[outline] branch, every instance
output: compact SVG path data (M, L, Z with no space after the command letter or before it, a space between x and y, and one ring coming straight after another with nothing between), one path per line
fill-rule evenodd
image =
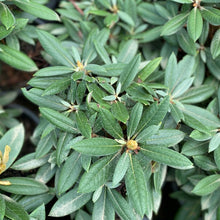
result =
M84 15L84 13L78 6L74 0L69 0L73 5L78 12L82 15Z

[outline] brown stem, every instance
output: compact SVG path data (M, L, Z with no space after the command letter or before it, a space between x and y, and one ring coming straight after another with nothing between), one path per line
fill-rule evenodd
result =
M82 15L84 15L84 13L78 6L74 0L69 0L73 5L78 12Z

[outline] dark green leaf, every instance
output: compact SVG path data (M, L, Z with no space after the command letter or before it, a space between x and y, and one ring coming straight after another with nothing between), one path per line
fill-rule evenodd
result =
M141 149L142 153L146 155L148 158L160 163L165 164L174 168L179 169L189 169L193 168L193 165L190 160L181 154L175 151L165 147L155 146L149 146L145 145L147 146L141 146L142 148Z
M31 14L46 20L59 21L60 21L59 16L52 10L38 3L36 3L32 1L28 2L19 0L15 0L14 2L16 5L17 6L23 10Z
M85 139L76 143L72 146L71 147L75 150L81 153L92 156L100 156L112 154L118 152L121 148L122 147L121 144L112 139L106 138L97 138Z
M35 195L47 192L48 190L47 186L42 183L31 178L21 177L7 177L9 178L1 179L3 181L8 181L12 184L7 186L1 185L0 184L0 189L4 191L16 194L25 195Z
M206 177L199 181L199 182L195 187L192 192L196 194L197 195L198 195L202 196L207 195L213 192L220 187L220 175L218 174L213 174L215 175L211 175Z
M135 157L132 157L130 154L130 165L127 171L125 178L125 182L129 200L134 208L141 217L143 217L146 211L147 206L146 205L148 201L148 196L146 186L145 178L143 170L141 166Z
M218 26L216 25L220 25L220 10L219 10L215 8L209 7L202 7L201 10L202 17L210 23L210 24Z
M174 34L181 29L184 25L186 21L189 14L188 12L184 12L186 13L182 13L178 15L177 15L169 20L163 27L161 35L163 36L165 35L169 35L167 36Z
M123 153L119 159L115 168L114 174L113 177L113 185L117 185L123 178L129 166L129 154L125 152L126 153Z
M116 119L117 119L125 124L127 121L129 117L129 114L127 109L125 105L121 102L116 102L112 104L112 108L111 109L112 113Z
M110 177L111 172L111 168L114 157L110 156L109 157L105 157L98 160L92 165L88 172L84 173L81 178L79 185L78 191L81 192L88 193L97 190L101 185L105 184Z
M38 37L41 44L47 53L55 59L59 64L64 64L62 65L67 66L74 67L74 63L72 58L70 54L66 51L58 40L57 38L50 34L45 31L41 30L37 30Z
M41 114L50 122L55 125L60 129L64 131L66 131L70 133L78 133L78 131L74 126L75 123L71 119L60 113L54 110L47 108L45 108L41 107L40 110Z
M143 106L142 104L138 102L132 109L130 115L130 116L127 127L127 135L128 137L126 138L130 139L130 137L134 134L136 130L142 115L143 110Z
M132 220L136 219L133 209L129 203L123 198L121 194L120 194L115 190L114 189L112 190L108 189L108 194L107 194L111 200L113 206L115 210L121 219Z
M61 75L65 75L73 72L74 70L73 68L65 66L53 66L51 67L47 67L40 70L35 73L34 76L43 77L57 76Z
M119 78L119 81L118 81L121 85L121 92L122 92L127 88L128 88L130 84L131 84L135 77L138 72L138 70L140 62L140 55L138 55L134 57L131 61L128 66L126 66L124 70L121 74Z
M100 113L102 120L103 128L112 136L117 139L123 139L123 134L122 129L119 124L115 119L111 112L106 109L102 108L100 109Z
M2 3L0 3L0 17L1 23L5 26L7 30L15 24L15 18L11 11L10 10L7 6L8 5L6 5Z
M80 111L79 110L76 114L76 121L78 128L83 136L87 138L91 138L92 130L92 129L86 116L84 112Z
M73 152L67 159L64 164L64 165L61 169L58 181L57 187L57 191L59 195L60 195L65 192L69 189L71 188L78 178L80 174L82 169L81 162L81 155L76 152Z
M77 189L75 188L65 194L57 200L57 201L53 206L49 214L49 216L54 217L60 217L68 215L73 212L79 209L89 201L91 197L91 193L87 194L89 193L83 194L77 193Z
M189 15L187 22L187 30L190 37L192 38L194 42L199 38L202 32L203 26L203 22L202 17L200 11L197 7L194 7L194 9L192 9Z
M5 200L1 194L0 195L0 220L3 220L5 215L5 211L6 205L5 204Z
M32 72L37 70L38 69L34 62L26 55L25 54L21 52L11 48L5 45L1 44L0 45L0 60L1 60L6 63L17 69L24 70L22 71Z

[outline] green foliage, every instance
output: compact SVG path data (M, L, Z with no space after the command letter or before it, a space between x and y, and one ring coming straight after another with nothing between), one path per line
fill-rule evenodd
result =
M70 215L72 219L115 219L116 214L122 219L143 219L144 215L150 219L159 211L164 183L168 180L176 183L181 191L172 194L183 204L177 213L175 219L198 219L201 215L206 220L219 218L219 192L220 145L219 130L220 126L219 111L220 47L219 38L220 12L219 7L220 1L199 1L183 0L161 1L121 0L103 0L73 2L62 0L57 11L60 15L60 19L55 12L45 7L46 1L39 2L34 0L13 0L10 5L8 1L0 1L0 39L5 39L7 44L0 44L0 59L15 68L36 73L28 83L32 89L22 88L24 96L39 107L41 120L34 132L32 140L36 146L36 152L23 156L12 165L21 149L24 137L21 124L6 132L7 126L0 121L0 148L3 153L6 144L12 146L13 150L10 154L6 169L10 167L15 170L26 171L37 169L37 173L27 177L7 177L13 185L0 185L1 190L9 193L16 201L12 201L0 193L0 218L5 215L8 219L25 219L29 217L45 219L45 205L56 196L56 200L48 214L53 217L60 217ZM51 66L39 70L30 58L19 51L19 38L33 44L37 38L43 48L42 56ZM47 20L60 21L60 23L49 23L40 25L36 28L27 23L28 19L21 17L10 8L14 4L24 12ZM0 105L8 105L7 98L13 100L13 93L0 99ZM0 117L7 122L7 110L2 110ZM45 186L49 181L54 181L49 187ZM33 29L33 36L26 33ZM12 212L8 210L15 203ZM189 214L191 208L193 213Z

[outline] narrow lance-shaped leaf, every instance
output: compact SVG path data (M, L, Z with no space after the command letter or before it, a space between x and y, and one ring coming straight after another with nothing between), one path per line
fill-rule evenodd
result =
M115 185L119 183L123 178L129 166L129 154L125 152L126 153L123 153L118 161L117 165L116 165L113 177L113 185Z
M186 157L179 153L175 151L165 147L146 145L142 145L141 148L142 153L146 155L148 158L160 163L165 164L174 168L179 169L189 169L193 168L191 161Z
M108 199L107 191L106 187L105 187L100 196L99 199L95 202L92 214L92 220L114 220L115 218L115 212L113 207L109 198Z
M78 131L74 126L75 123L71 119L60 113L54 110L47 108L43 108L43 106L40 110L41 114L50 122L55 125L62 130L65 131L72 133L78 133Z
M174 129L160 129L159 132L145 139L145 144L150 145L163 145L168 147L173 146L179 143L184 138L185 134L184 132Z
M103 128L112 136L117 139L123 139L123 133L121 128L119 124L115 119L111 112L106 109L102 108L101 107L100 112L102 120Z
M192 9L189 15L187 22L187 29L189 36L193 39L194 43L200 36L202 32L203 26L203 21L200 11L197 7L194 7L194 9Z
M177 15L169 20L163 27L161 35L163 36L164 35L170 35L174 34L182 28L186 21L188 16L188 12L184 12L186 13L182 13L178 15Z
M217 58L220 54L220 30L217 30L216 33L215 33L211 43L211 48L210 46L211 53L213 57L213 59Z
M211 140L209 144L209 152L211 152L220 146L220 133L218 133L214 135Z
M202 196L207 195L213 192L220 187L220 175L218 174L213 174L215 175L211 175L206 177L199 181L199 182L195 187L192 192L196 194L197 195L198 195Z
M128 88L130 84L131 84L135 77L138 72L138 70L140 62L140 55L138 55L134 57L129 64L129 65L126 66L124 70L121 74L119 78L119 81L117 82L121 83L121 92L122 92L127 88Z
M210 24L218 26L216 25L220 25L220 10L215 8L209 7L202 7L201 10L202 17L210 23Z
M47 192L48 190L47 186L42 183L31 178L19 177L7 177L9 178L1 179L3 181L8 181L12 184L11 185L3 186L5 185L0 185L0 189L4 191L16 194L25 195L35 195Z
M80 111L79 110L76 114L76 121L78 128L83 136L87 138L91 138L92 130L92 129L84 112Z
M157 58L156 58L150 61L138 74L138 78L139 78L143 81L145 81L154 71L159 65L161 61L161 59L163 58L159 57Z
M125 182L129 200L136 211L141 217L143 217L146 211L147 205L146 207L147 202L148 202L146 185L144 173L141 166L135 157L130 154L130 165L126 174Z
M6 209L5 201L2 195L0 193L0 220L3 220L5 215L5 207Z
M59 16L52 10L48 8L43 5L36 3L32 1L28 2L19 0L15 0L14 2L16 5L17 6L23 10L31 14L36 16L37 17L47 20L58 21L60 21Z
M75 150L83 154L89 155L92 156L102 156L112 154L118 152L121 148L122 147L119 143L112 139L106 138L96 137L98 138L85 139L76 143L72 146L71 147Z
M91 193L89 193L81 194L77 192L77 188L74 188L67 193L65 194L57 200L57 201L53 206L49 214L49 216L56 217L60 217L68 215L79 209L89 201L91 197Z
M138 102L132 109L131 113L130 114L130 118L127 125L127 134L129 140L130 138L133 134L134 134L136 130L142 115L143 110L143 106L142 104Z
M102 185L106 183L110 176L112 163L115 157L109 156L98 160L92 165L88 172L83 174L80 181L78 191L81 192L88 193L96 190Z
M129 117L129 114L127 109L125 105L121 102L116 102L112 104L112 109L111 107L112 114L113 114L115 118L124 123L126 123Z
M50 34L45 31L41 30L37 30L38 37L41 44L47 53L51 56L59 63L64 65L65 66L75 67L74 64L72 56L66 51L58 40L57 38Z
M0 45L0 60L4 62L17 69L25 71L30 72L36 71L38 69L34 62L26 55L25 54L21 52L11 48L5 45L1 44Z
M24 220L28 220L30 219L27 212L25 210L22 205L21 205L10 198L4 195L3 197L4 197L6 208L5 212L5 216L9 218L9 219Z
M78 178L82 169L81 162L81 155L76 152L73 152L67 159L65 162L64 166L61 169L57 185L57 191L59 195L60 195L65 192L69 189L71 188Z
M118 215L121 219L132 220L136 219L132 206L123 198L121 194L120 194L115 190L108 189L107 193L108 196L111 200L113 206Z
M10 10L7 6L6 4L2 3L0 3L0 19L2 23L5 27L7 30L15 24L15 18L11 11Z

